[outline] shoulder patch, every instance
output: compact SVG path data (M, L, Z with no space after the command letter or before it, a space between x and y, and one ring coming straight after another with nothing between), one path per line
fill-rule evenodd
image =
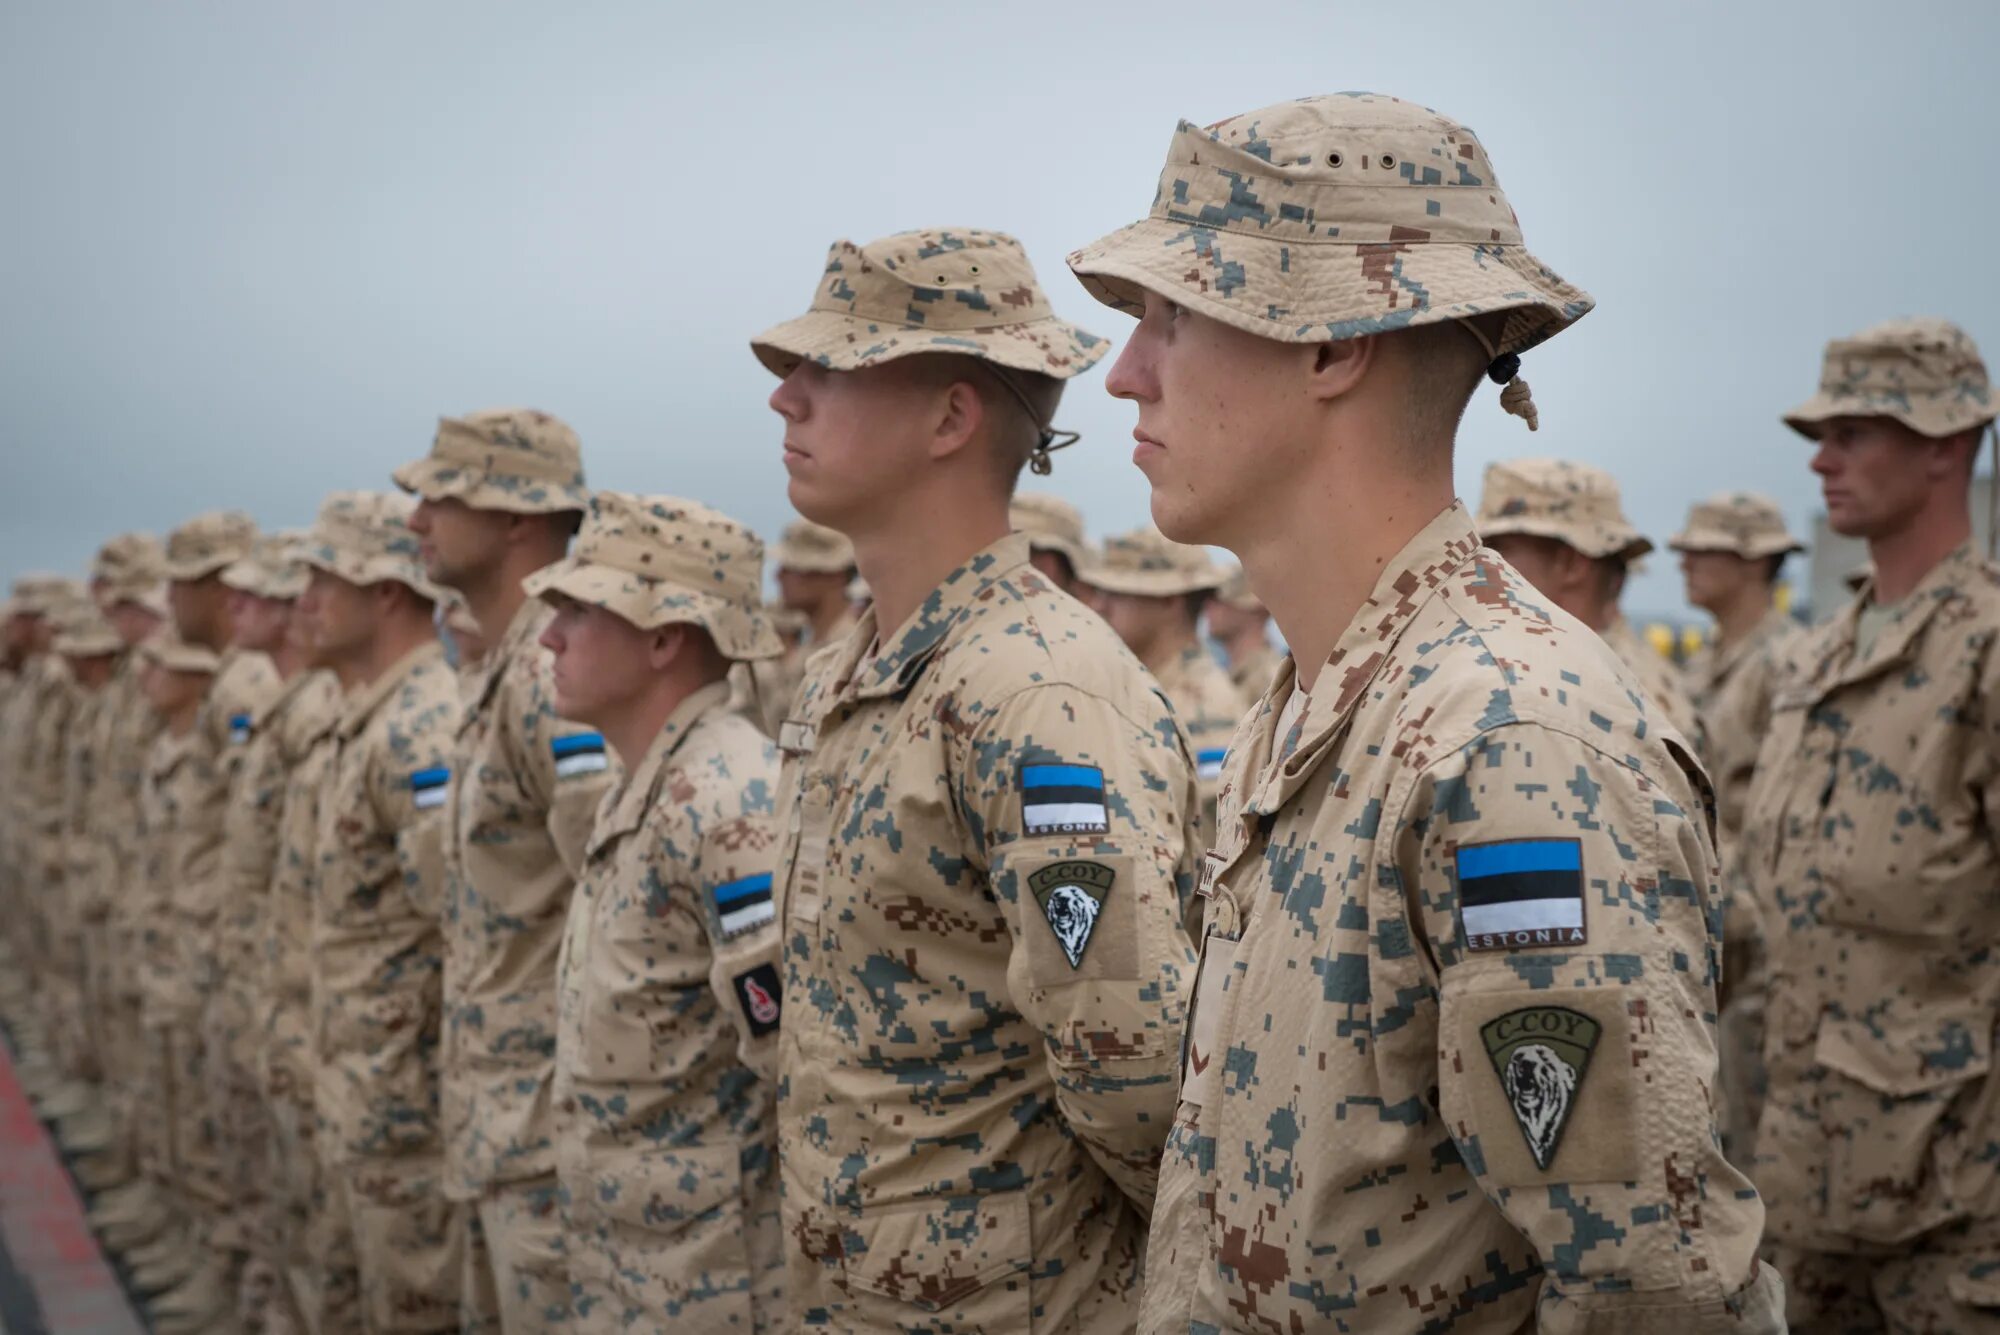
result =
M419 809L427 809L441 806L446 799L451 771L446 767L435 767L416 771L411 774L409 780L414 805Z
M1109 832L1105 781L1101 769L1083 765L1052 763L1024 765L1020 771L1024 834L1028 836L1083 834L1104 834Z
M228 735L230 743L236 745L246 744L251 740L253 733L253 717L249 712L235 714L230 717Z
M550 743L557 776L564 777L605 770L609 763L604 740L600 734L592 732L554 738Z
M767 962L734 977L733 985L736 996L752 1037L762 1037L778 1028L781 1016L781 988L775 965Z
M1532 1006L1503 1013L1481 1026L1479 1035L1537 1167L1546 1173L1554 1160L1603 1027L1588 1015L1563 1006Z
M738 936L772 920L775 915L772 873L764 872L712 887L709 891L720 935L725 940Z
M1196 758L1197 777L1203 780L1219 778L1222 772L1227 755L1227 747L1204 748L1198 752Z
M1515 840L1460 846L1456 851L1459 914L1468 951L1489 951L1577 945L1587 942L1580 843L1573 838Z
M1053 863L1029 875L1030 888L1073 971L1081 964L1115 882L1115 870L1101 861L1071 860Z

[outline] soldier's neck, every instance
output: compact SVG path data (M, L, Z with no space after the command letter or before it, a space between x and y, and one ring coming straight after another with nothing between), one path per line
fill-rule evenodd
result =
M1875 572L1873 599L1879 605L1895 604L1911 593L1936 566L1971 538L1970 512L1961 495L1955 507L1934 502L1910 522L1893 533L1868 538L1868 548Z
M849 533L861 576L867 584L875 607L877 632L885 639L904 623L949 574L1010 532L1005 500L996 496L980 503L935 503L927 498L895 507L896 512L878 529Z
M1200 644L1195 624L1187 623L1166 631L1137 655L1148 670L1157 674L1164 668L1178 661L1187 650Z
M843 589L839 597L829 598L814 608L809 618L813 646L826 643L850 612L850 607Z
M1713 610L1717 623L1717 648L1726 651L1741 643L1754 633L1774 605L1772 587L1756 581L1747 585L1728 601Z
M1223 642L1224 649L1232 666L1237 666L1263 652L1269 648L1268 624L1260 622L1253 627L1247 626Z

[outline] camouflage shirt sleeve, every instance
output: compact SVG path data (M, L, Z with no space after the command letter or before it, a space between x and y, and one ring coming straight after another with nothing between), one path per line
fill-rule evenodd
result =
M780 985L781 938L770 902L778 844L773 787L777 766L775 747L763 744L763 763L755 775L724 775L696 829L697 842L689 874L696 883L694 901L700 905L701 927L710 942L710 984L719 1004L734 1024L741 1064L768 1078L776 1075Z
M1453 1146L1489 1198L1534 1247L1546 1270L1539 1308L1541 1330L1626 1330L1641 1310L1681 1331L1783 1329L1774 1278L1755 1261L1764 1210L1747 1180L1721 1157L1710 1096L1716 1069L1714 995L1720 915L1704 781L1690 757L1659 784L1635 766L1556 729L1523 723L1486 732L1413 778L1399 804L1391 864L1377 869L1381 991L1400 1003L1381 1018L1381 1053L1391 1089L1423 1094L1428 1073Z
M1161 1151L1175 1109L1177 1053L1195 955L1182 925L1182 907L1191 890L1196 795L1187 749L1163 699L1155 718L1136 722L1106 701L1071 686L1051 684L1019 692L983 721L972 735L952 784L970 833L966 845L1010 919L1014 940L1007 973L1013 1004L1043 1034L1046 1060L1064 1121L1112 1180L1141 1209L1151 1208Z
M547 831L572 880L580 873L600 802L610 787L615 762L601 735L587 727L561 719L555 714L552 670L545 655L538 648L527 655L513 689L499 701L499 726L506 728L506 743L525 788L547 813Z
M399 713L369 777L370 797L382 829L393 831L401 887L412 909L425 918L438 919L443 904L442 803L450 778L456 719L449 699L429 701Z

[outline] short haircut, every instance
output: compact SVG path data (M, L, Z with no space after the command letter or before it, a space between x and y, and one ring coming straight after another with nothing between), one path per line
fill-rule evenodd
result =
M1044 428L1054 418L1067 382L1043 373L1001 367L966 354L918 354L907 361L939 389L960 381L971 385L979 397L989 422L988 433L996 475L1003 485L1005 495L1011 499L1021 473L1042 441Z
M1441 444L1450 447L1464 413L1491 360L1475 336L1456 320L1445 320L1389 334L1409 368L1404 409L1405 443L1418 450L1430 450Z

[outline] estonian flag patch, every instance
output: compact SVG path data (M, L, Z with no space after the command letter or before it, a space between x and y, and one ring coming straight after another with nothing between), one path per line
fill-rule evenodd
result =
M1196 759L1197 778L1204 780L1220 778L1227 755L1227 748L1209 748L1198 751Z
M1020 772L1024 832L1027 836L1109 833L1105 781L1101 769L1088 766L1056 763L1024 765Z
M772 920L775 915L772 873L764 872L712 887L709 893L716 912L718 926L723 939L732 938Z
M229 742L234 745L246 744L250 741L253 733L251 713L238 713L229 718Z
M1461 923L1469 951L1486 951L1577 945L1587 942L1580 843L1573 839L1528 839L1462 846L1455 853L1459 885L1458 900Z
M435 767L412 772L409 781L414 804L419 810L440 807L446 799L450 775L449 767Z
M600 734L592 732L554 738L551 744L557 777L564 777L605 770L609 764L604 740Z

